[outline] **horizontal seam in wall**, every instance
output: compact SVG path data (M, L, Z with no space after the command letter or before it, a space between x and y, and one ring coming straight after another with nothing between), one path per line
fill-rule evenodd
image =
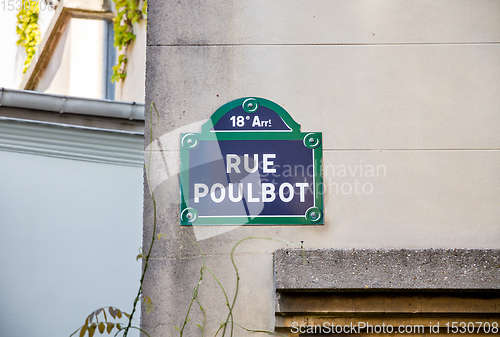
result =
M394 149L352 149L338 148L340 149L332 148L324 148L323 151L499 151L500 149L498 148L494 148L462 149L452 149L454 148L446 149L430 149L422 148L421 149L415 148L407 149L403 148L399 149L392 148Z
M410 149L402 148L371 148L373 149L367 148L323 148L323 151L500 151L500 148L479 148L465 149L451 148L447 149L417 148L408 148ZM145 149L145 154L150 153L175 152L179 153L180 151L178 148L177 150L169 149L155 150Z
M460 42L453 43L431 42L407 42L405 43L323 43L299 44L301 43L293 44L238 44L234 43L220 44L184 44L180 45L176 44L148 44L147 47L220 47L243 46L402 46L425 45L444 45L442 46L453 45L499 45L500 42L468 42L458 43Z

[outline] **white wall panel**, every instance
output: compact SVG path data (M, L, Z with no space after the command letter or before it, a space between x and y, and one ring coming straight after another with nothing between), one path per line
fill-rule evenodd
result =
M114 306L129 312L138 289L141 265L135 258L141 243L142 199L142 176L140 167L94 163L20 153L0 151L0 297L2 301L0 316L1 335L5 337L37 337L68 336L83 324L87 315L99 307Z

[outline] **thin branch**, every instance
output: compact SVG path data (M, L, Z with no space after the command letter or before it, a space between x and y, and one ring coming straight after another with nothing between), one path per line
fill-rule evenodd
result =
M144 262L144 266L143 271L141 276L139 289L133 304L133 308L129 318L128 326L125 329L123 337L126 337L131 326L134 314L135 313L137 304L143 292L143 285L146 273L149 266L149 260L155 240L156 236L157 220L157 209L155 197L153 192L151 189L151 197L153 204L153 232L151 242L148 253L143 260ZM159 113L154 103L152 101L150 109L150 143L154 142L153 141L153 125L152 127L153 107L159 119ZM150 172L152 152L152 147L150 147L149 157L148 160L148 165L144 167L147 171L147 178L148 186L151 186L150 179Z
M239 282L240 278L238 269L234 260L234 252L237 246L243 242L247 240L254 239L261 239L274 241L283 243L289 245L294 245L293 243L278 239L270 237L253 236L249 236L239 240L233 247L231 251L231 261L236 274L236 286L233 301L230 307L230 311L226 319L222 337L224 337L226 332L227 325L230 321L231 325L231 331L230 336L233 337L234 328L233 321L231 318L233 313L234 305L235 305L239 289Z
M234 323L234 324L247 331L250 332L267 333L268 334L282 337L286 337L286 336L270 331L267 330L251 329L246 328L239 324L235 322Z

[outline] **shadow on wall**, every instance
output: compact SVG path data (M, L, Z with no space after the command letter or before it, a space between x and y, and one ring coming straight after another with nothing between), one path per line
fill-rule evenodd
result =
M63 61L63 56L65 53L65 51L70 51L69 45L66 45L71 43L68 39L68 35L71 28L71 24L68 25L61 36L49 62L46 69L43 73L37 86L37 91L44 92L51 86L52 82L56 76L60 73L66 74L65 81L59 85L61 89L65 90L65 92L58 92L58 94L66 95L69 94L69 56Z

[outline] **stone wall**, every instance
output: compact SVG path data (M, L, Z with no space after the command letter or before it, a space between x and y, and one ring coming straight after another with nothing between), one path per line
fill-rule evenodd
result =
M350 2L330 0L304 1L222 1L218 0L166 2L150 0L149 5L146 79L146 104L155 103L161 115L151 120L153 127L146 130L146 159L150 152L153 159L149 168L157 209L157 231L167 233L155 246L145 285L145 293L152 297L157 309L151 314L142 314L143 328L156 336L174 336L183 322L204 261L217 276L231 300L235 290L236 278L230 255L233 244L248 236L273 237L296 243L303 241L306 248L384 248L403 249L426 248L499 248L500 244L500 178L500 115L497 110L500 105L500 3L493 0L461 1L364 1ZM323 132L325 224L321 226L257 226L192 228L179 226L179 132L200 132L201 123L224 103L245 96L263 97L278 103L307 131ZM274 241L254 239L239 244L233 256L241 278L233 320L248 328L272 330L275 325L275 288L273 276L273 251L286 245ZM208 334L213 335L227 314L224 294L206 270L198 298L205 308ZM144 247L149 247L154 218L149 186L145 184ZM195 309L185 336L195 336L202 321L201 310ZM245 336L247 332L237 327L236 336ZM150 143L151 129L155 138L164 141Z

